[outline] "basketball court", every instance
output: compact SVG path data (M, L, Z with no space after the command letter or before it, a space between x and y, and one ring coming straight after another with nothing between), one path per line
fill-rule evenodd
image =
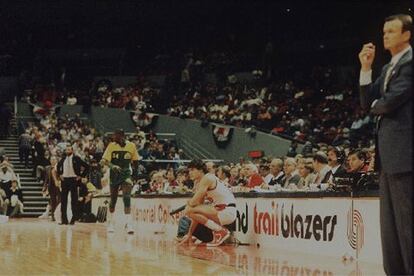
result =
M114 234L107 234L105 224L86 224L78 223L73 226L61 226L45 220L23 218L25 219L15 219L0 225L0 249L1 275L50 274L79 275L125 275L129 274L150 275L231 275L250 274L261 275L265 274L280 275L384 275L382 267L365 263L360 263L351 259L339 259L335 257L319 256L317 252L313 255L265 249L257 245L243 246L225 245L213 248L208 248L204 246L180 246L163 234L137 232L133 235L127 235L119 224Z

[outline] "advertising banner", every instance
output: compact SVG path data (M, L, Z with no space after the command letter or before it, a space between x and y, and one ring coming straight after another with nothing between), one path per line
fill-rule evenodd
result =
M247 198L237 197L237 212L235 238L241 242L263 248L271 248L307 254L315 254L366 262L381 264L382 259L380 243L379 208L379 200L375 198L349 198L345 197L307 198ZM185 204L188 198L151 197L153 198L132 198L132 215L138 231L152 232L166 235L172 239L176 236L179 217L183 216L182 212L172 216L168 215L171 211ZM122 219L123 208L122 201L118 201L116 216ZM106 198L97 198L94 202L94 212L103 203Z

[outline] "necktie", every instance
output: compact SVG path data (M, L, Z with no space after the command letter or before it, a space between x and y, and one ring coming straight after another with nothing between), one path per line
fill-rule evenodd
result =
M394 65L391 61L387 69L387 71L385 76L384 87L384 91L388 90L387 89L387 86L390 79L392 75L391 73L393 69Z

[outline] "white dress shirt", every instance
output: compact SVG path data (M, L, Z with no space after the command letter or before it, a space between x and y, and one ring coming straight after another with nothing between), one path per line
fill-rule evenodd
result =
M66 157L64 162L63 165L63 177L66 178L76 177L75 170L74 172L73 164L72 159L73 161L73 155L71 155Z

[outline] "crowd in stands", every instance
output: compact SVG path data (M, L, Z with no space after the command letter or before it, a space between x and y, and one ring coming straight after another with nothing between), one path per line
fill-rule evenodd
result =
M349 143L353 146L369 146L373 138L371 134L373 119L366 111L359 108L359 102L358 93L353 88L349 80L337 81L339 73L331 68L316 66L311 69L284 73L285 76L271 76L268 71L253 70L248 79L229 70L223 79L213 82L200 79L194 65L184 67L183 72L189 71L182 76L180 84L166 109L157 111L184 118L194 118L207 122L214 122L248 128L254 126L258 129L298 140L303 142L310 141L315 144L322 142L334 145Z
M142 75L137 76L135 84L123 87L113 87L110 81L104 80L93 82L89 88L60 91L53 88L36 88L31 97L25 94L26 100L33 102L45 102L49 101L58 105L63 104L73 105L78 104L84 105L86 111L92 106L119 108L131 111L133 120L142 127L147 126L148 114L154 112L184 118L194 118L207 122L214 122L248 128L253 126L261 130L303 142L311 141L314 145L321 142L337 146L349 143L354 147L363 147L372 145L373 117L366 111L359 108L358 93L352 85L350 73L339 72L334 68L317 66L300 70L269 74L269 68L263 71L259 69L253 70L248 79L234 73L247 66L238 67L243 58L232 58L232 54L227 52L202 55L190 52L174 59L175 67L166 64L168 59L162 55L155 59L155 67L174 68L166 76L163 88L155 87ZM215 81L206 77L206 72L216 75ZM341 82L337 80L345 74ZM174 78L171 74L180 75Z
M354 147L369 147L373 142L372 131L374 122L372 116L364 110L360 109L358 99L350 88L345 88L336 90L322 91L313 88L296 86L292 81L282 82L272 82L266 85L259 81L247 85L230 79L221 87L212 83L192 85L184 89L184 92L173 96L168 105L163 104L160 98L160 89L153 88L144 81L140 81L136 86L113 88L109 85L104 83L97 87L91 98L91 102L87 103L74 93L70 93L66 98L54 99L56 104L92 104L96 106L118 108L132 111L131 116L137 125L144 128L149 125L151 120L148 114L152 112L163 113L182 118L195 118L205 122L214 122L248 128L254 126L258 129L268 132L304 142L309 141L315 144L322 142L336 146L350 144ZM38 102L48 96L43 95L37 99Z
M57 117L56 108L60 105L83 105L85 114L92 106L118 108L131 111L131 118L136 122L137 130L129 139L136 144L142 159L140 163L140 177L133 192L152 193L181 193L190 192L193 186L184 163L178 162L184 157L182 151L173 142L159 140L150 130L150 112L162 113L183 118L197 118L205 124L213 122L247 128L251 127L293 139L292 144L286 156L265 158L228 164L209 164L210 172L215 174L235 191L267 191L283 189L302 190L335 186L335 174L373 171L372 133L373 119L367 112L359 108L359 99L351 87L334 85L334 74L331 68L314 67L309 78L301 78L299 73L290 78L273 79L266 71L254 70L250 81L239 79L230 59L225 59L225 54L202 58L188 53L179 64L179 80L175 83L167 78L163 88L155 88L140 75L134 85L114 88L110 82L104 80L93 84L90 90L57 90L53 87L37 87L23 96L23 100L35 106L41 112L36 112L39 123L28 125L20 141L21 161L27 165L28 155L32 155L34 172L39 179L45 178L45 168L50 165L50 157L60 159L67 144L73 145L74 153L93 166L85 184L91 183L99 191L93 193L105 192L108 182L108 170L104 173L98 162L110 138L99 133L79 117ZM218 77L216 82L206 81L204 73L214 73ZM150 161L157 159L173 161L162 165ZM303 152L297 153L297 142L304 142ZM160 57L161 66L166 59Z
M242 159L239 163L219 164L215 164L211 162L206 163L208 171L216 176L235 192L247 192L254 191L258 192L281 191L313 191L330 189L335 190L337 177L342 178L353 176L357 181L362 175L373 173L374 169L374 153L372 149L349 149L345 149L338 147L324 147L319 150L307 155L298 154L294 157L277 157L273 158L265 157L249 161ZM144 193L175 193L190 192L193 184L189 178L189 174L188 170L185 166L181 166L176 172L171 168L152 171L149 177L150 182L147 189L143 190Z
M218 164L207 162L208 171L214 174L235 192L246 192L250 191L263 192L284 190L289 191L301 191L335 189L335 177L350 173L365 174L373 171L374 152L372 147L361 149L351 148L347 142L341 147L333 147L320 142L316 149L310 142L306 143L301 152L297 152L297 145L294 141L285 156L277 157L265 157L249 161L242 159L238 163ZM51 198L47 211L51 210L53 214L60 200L60 180L55 173L57 161L61 159L67 146L71 145L75 153L90 165L89 175L81 183L79 191L79 211L85 214L91 213L91 202L94 195L108 193L109 170L100 167L99 161L111 136L99 133L77 114L74 118L67 115L60 117L51 108L48 114L38 115L38 121L28 123L19 140L19 148L20 162L28 168L30 158L33 166L33 174L44 184L43 193ZM175 143L169 140L161 140L151 131L145 134L138 126L136 132L129 135L129 140L136 144L141 159L138 177L133 193L191 193L194 185L189 176L189 172L184 163L179 161L184 158L182 150L178 149ZM23 200L12 165L3 155L0 167L0 213L13 216L23 211ZM151 162L151 160L169 160L172 162L161 164Z
M208 163L209 172L215 174L235 192L246 192L251 191L264 192L277 190L302 191L332 188L336 185L334 177L346 173L365 173L373 171L373 149L365 144L365 149L356 149L350 145L351 134L371 123L369 116L359 109L352 121L343 102L354 103L351 91L344 92L340 100L327 98L321 100L315 109L312 94L307 97L307 92L298 92L291 81L280 88L284 93L270 92L275 91L264 87L259 90L231 82L222 90L227 92L221 95L213 85L207 85L204 91L184 94L176 98L168 110L168 114L188 118L198 118L205 120L247 126L256 124L260 128L265 121L270 126L276 123L275 132L301 134L294 137L304 141L313 135L318 138L318 145L307 140L301 153L297 153L297 144L294 140L286 156L256 159L249 162L242 160L238 163L220 164ZM72 145L75 154L87 162L91 167L88 177L82 180L79 211L89 213L92 195L108 193L109 170L100 167L99 161L111 137L99 133L77 114L74 118L67 115L59 118L54 108L49 108L37 114L38 121L29 123L20 138L19 149L21 162L27 166L30 155L33 165L33 173L44 184L44 193L50 195L50 179L54 179L54 184L57 188L50 203L50 208L53 212L59 200L59 179L53 175L54 160L60 160L67 145ZM190 179L188 170L180 160L184 158L183 153L172 141L159 139L151 130L146 135L138 126L136 132L129 136L129 140L135 143L140 155L139 177L133 190L134 193L187 193L192 191L194 185ZM131 108L137 114L146 113L151 105L152 95L159 93L154 90L136 87L113 89L104 85L98 88L99 96L94 98L93 103L105 107ZM71 94L66 98L60 98L62 103L70 104L78 102L75 94ZM37 104L43 96L26 94L28 102ZM150 160L171 160L171 163L159 164ZM330 138L326 139L325 127L332 132ZM327 145L340 144L340 148ZM11 203L3 196L3 202ZM122 104L113 106L114 101ZM294 95L291 99L287 95Z

